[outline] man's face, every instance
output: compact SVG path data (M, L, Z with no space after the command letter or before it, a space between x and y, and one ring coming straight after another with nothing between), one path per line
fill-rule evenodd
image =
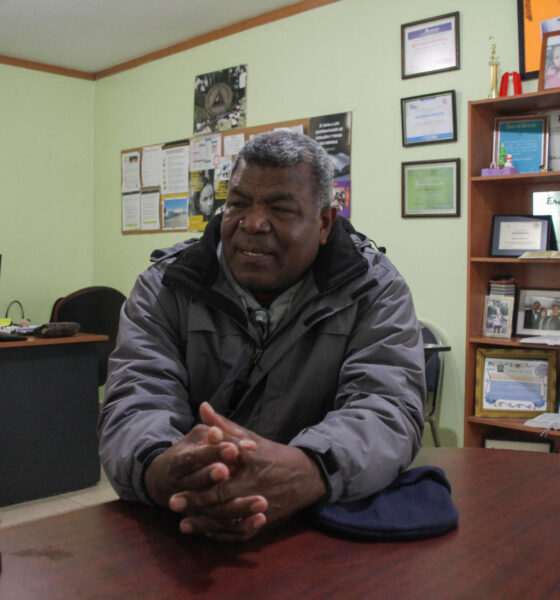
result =
M533 311L538 312L540 307L540 303L538 302L534 302L532 306L533 310Z
M320 246L325 244L336 215L336 208L327 208L318 215L311 168L310 164L302 163L288 167L262 167L241 161L229 182L228 198L221 226L221 237L224 256L236 280L253 292L281 292L296 282L313 262Z

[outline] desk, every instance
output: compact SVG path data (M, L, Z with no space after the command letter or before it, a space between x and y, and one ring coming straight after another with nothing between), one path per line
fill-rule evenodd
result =
M557 599L560 586L558 551L560 536L560 459L558 455L505 450L425 448L415 464L433 464L444 468L452 485L454 500L460 514L460 528L438 538L402 543L367 543L343 540L323 534L295 520L265 532L246 544L221 544L177 533L177 516L154 509L118 501L0 530L3 569L0 578L0 598L23 600L74 600L133 598L137 600L161 600L199 598L206 600L371 600L440 600Z
M77 334L62 338L29 338L25 342L0 342L0 506L61 493L93 485L99 480L99 464L96 425L98 413L97 358L96 342L109 339L103 335Z

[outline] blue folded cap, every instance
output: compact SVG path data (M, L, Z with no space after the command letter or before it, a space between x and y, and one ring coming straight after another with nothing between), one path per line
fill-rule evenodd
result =
M457 527L459 515L451 498L451 487L443 470L432 466L424 466L411 469L400 474L390 486L371 496L353 502L333 504L326 503L314 505L308 509L307 514L318 527L345 537L374 541L391 541L416 540L441 535Z

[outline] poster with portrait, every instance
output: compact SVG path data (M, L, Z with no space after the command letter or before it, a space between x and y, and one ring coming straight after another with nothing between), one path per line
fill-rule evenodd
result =
M546 33L560 30L559 5L558 0L517 0L518 24L519 69L522 80L537 78L539 73L542 39Z
M246 126L246 114L247 100L246 96L247 84L247 65L239 65L221 70L195 76L194 105L194 118L193 131L194 135L225 131Z
M214 169L206 169L208 170L190 171L189 188L189 229L196 231L204 231L206 224L214 214L215 207L214 186Z

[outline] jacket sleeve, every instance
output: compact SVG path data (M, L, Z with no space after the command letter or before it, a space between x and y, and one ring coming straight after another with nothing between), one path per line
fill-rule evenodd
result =
M361 299L357 318L349 337L346 356L340 374L335 410L328 412L321 422L300 432L290 443L312 452L321 466L329 486L329 501L352 501L369 495L386 487L409 465L420 448L424 423L425 381L423 344L409 289L404 280L384 256L373 268L377 283L372 293Z
M155 264L140 275L122 310L116 347L110 358L104 405L98 427L101 461L109 479L121 498L151 503L143 487L143 471L145 463L181 438L193 426L194 420L188 401L189 379L179 337L181 326L175 293L161 284L162 266Z

